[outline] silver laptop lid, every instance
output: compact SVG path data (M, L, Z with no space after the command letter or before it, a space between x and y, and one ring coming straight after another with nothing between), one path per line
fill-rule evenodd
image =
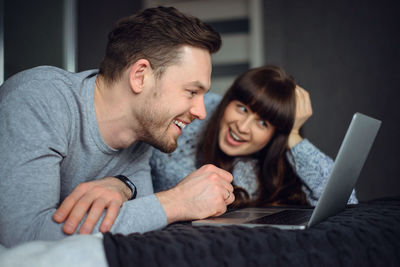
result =
M359 175L368 155L381 124L381 121L375 119L359 113L355 113L343 141L336 157L334 166L324 190L307 225L311 226L330 216L335 214L344 209L355 185Z

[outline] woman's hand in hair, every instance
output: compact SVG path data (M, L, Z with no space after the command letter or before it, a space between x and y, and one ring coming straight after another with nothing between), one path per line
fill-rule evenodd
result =
M304 89L297 85L295 90L296 92L296 109L295 120L294 125L290 134L288 144L289 144L289 148L291 148L297 144L302 140L302 138L299 133L300 129L303 125L309 118L312 114L312 109L310 97L308 92Z

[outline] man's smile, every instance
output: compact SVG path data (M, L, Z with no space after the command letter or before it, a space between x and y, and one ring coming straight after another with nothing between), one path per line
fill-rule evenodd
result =
M173 123L176 125L182 130L186 127L187 123L181 122L183 121L173 120Z

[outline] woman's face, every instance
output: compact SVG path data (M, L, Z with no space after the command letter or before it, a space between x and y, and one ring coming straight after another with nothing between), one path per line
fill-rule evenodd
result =
M272 137L275 131L275 127L273 126L267 121L262 120L257 114L252 112L248 107L239 101L233 100L227 106L220 124L219 140L219 147L224 153L230 156L245 156L250 155L264 148Z

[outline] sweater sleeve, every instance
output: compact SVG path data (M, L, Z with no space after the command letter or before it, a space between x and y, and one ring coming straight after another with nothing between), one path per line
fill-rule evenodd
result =
M317 148L310 142L306 139L304 139L290 150L293 156L296 170L298 174L307 185L309 186L312 191L313 195L316 199L313 199L310 193L306 190L304 190L311 205L315 205L322 193L333 168L334 162L330 157L326 155ZM358 201L355 195L354 189L348 202L353 204L358 203Z
M39 86L49 86L49 84L42 84L33 80L20 87L10 81L1 88L0 117L0 174L0 242L6 246L12 246L25 241L38 239L45 240L58 239L63 238L62 225L56 223L51 219L55 210L60 197L60 164L65 154L66 141L63 137L64 126L53 111L61 107L55 102L30 89Z
M130 180L136 185L138 192L137 198L136 199L125 202L120 210L119 214L111 229L112 233L128 234L133 232L137 232L141 233L162 228L167 225L166 215L161 204L153 193L153 187L151 179L151 174L149 161L152 154L153 150L148 144L142 144L142 146L135 150L135 156L140 159L133 164L130 164L127 170L123 174L129 177ZM96 232L99 229L101 221L100 219L96 226Z

